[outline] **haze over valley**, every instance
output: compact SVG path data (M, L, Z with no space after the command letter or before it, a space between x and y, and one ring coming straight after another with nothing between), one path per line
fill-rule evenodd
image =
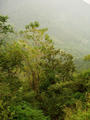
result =
M13 24L16 28L20 30L20 29L24 28L24 26L32 21L39 21L42 27L47 27L49 31L49 33L54 40L57 47L60 48L61 48L71 53L75 56L83 56L87 54L89 54L90 50L90 5L85 2L86 1L80 0L0 0L0 13L9 16L9 22Z

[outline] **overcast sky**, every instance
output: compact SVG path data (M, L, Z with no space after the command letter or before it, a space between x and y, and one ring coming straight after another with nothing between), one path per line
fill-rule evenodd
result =
M90 4L90 0L84 0L86 3Z

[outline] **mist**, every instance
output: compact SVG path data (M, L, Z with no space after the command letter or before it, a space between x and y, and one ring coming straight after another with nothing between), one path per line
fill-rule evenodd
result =
M89 53L90 39L89 30L90 32L90 5L86 4L83 0L37 0L0 0L0 13L4 15L8 15L10 19L9 20L10 23L18 29L20 30L20 29L24 28L24 26L32 21L39 21L42 27L46 27L49 29L49 33L55 41L56 45L60 48L66 49L67 50L71 52L73 48L75 55L80 54L85 55L83 54Z

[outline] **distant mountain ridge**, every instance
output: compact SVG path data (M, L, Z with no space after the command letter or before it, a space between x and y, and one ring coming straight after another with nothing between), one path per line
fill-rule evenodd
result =
M17 28L23 28L25 24L27 24L31 21L35 21L35 20L39 21L42 26L44 27L48 27L49 28L49 32L53 38L54 36L56 40L55 41L57 47L64 49L69 52L73 54L75 56L83 56L90 53L90 5L86 4L83 0L0 0L0 13L3 14L8 15L10 18L11 20L9 21L17 26Z

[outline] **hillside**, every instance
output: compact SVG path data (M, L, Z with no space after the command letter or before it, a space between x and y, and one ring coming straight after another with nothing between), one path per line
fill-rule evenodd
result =
M55 41L57 47L64 49L69 52L78 57L83 56L90 53L90 47L89 49L90 43L90 32L89 34L90 28L90 6L87 4L82 0L41 0L35 1L37 0L0 0L0 13L3 14L8 15L10 18L10 22L15 25L18 29L24 28L25 24L27 24L31 21L35 21L35 20L39 21L42 26L44 27L48 27L49 29L49 33Z
M90 116L90 67L86 70L76 71L76 64L74 63L73 56L64 51L61 50L56 48L51 39L47 33L47 29L41 28L40 25L37 21L33 22L32 23L25 26L25 29L20 32L14 30L11 25L7 23L8 17L6 16L0 16L0 120L89 120ZM84 62L88 61L90 66L90 55L86 55L84 58ZM76 63L80 66L82 63L80 60Z

